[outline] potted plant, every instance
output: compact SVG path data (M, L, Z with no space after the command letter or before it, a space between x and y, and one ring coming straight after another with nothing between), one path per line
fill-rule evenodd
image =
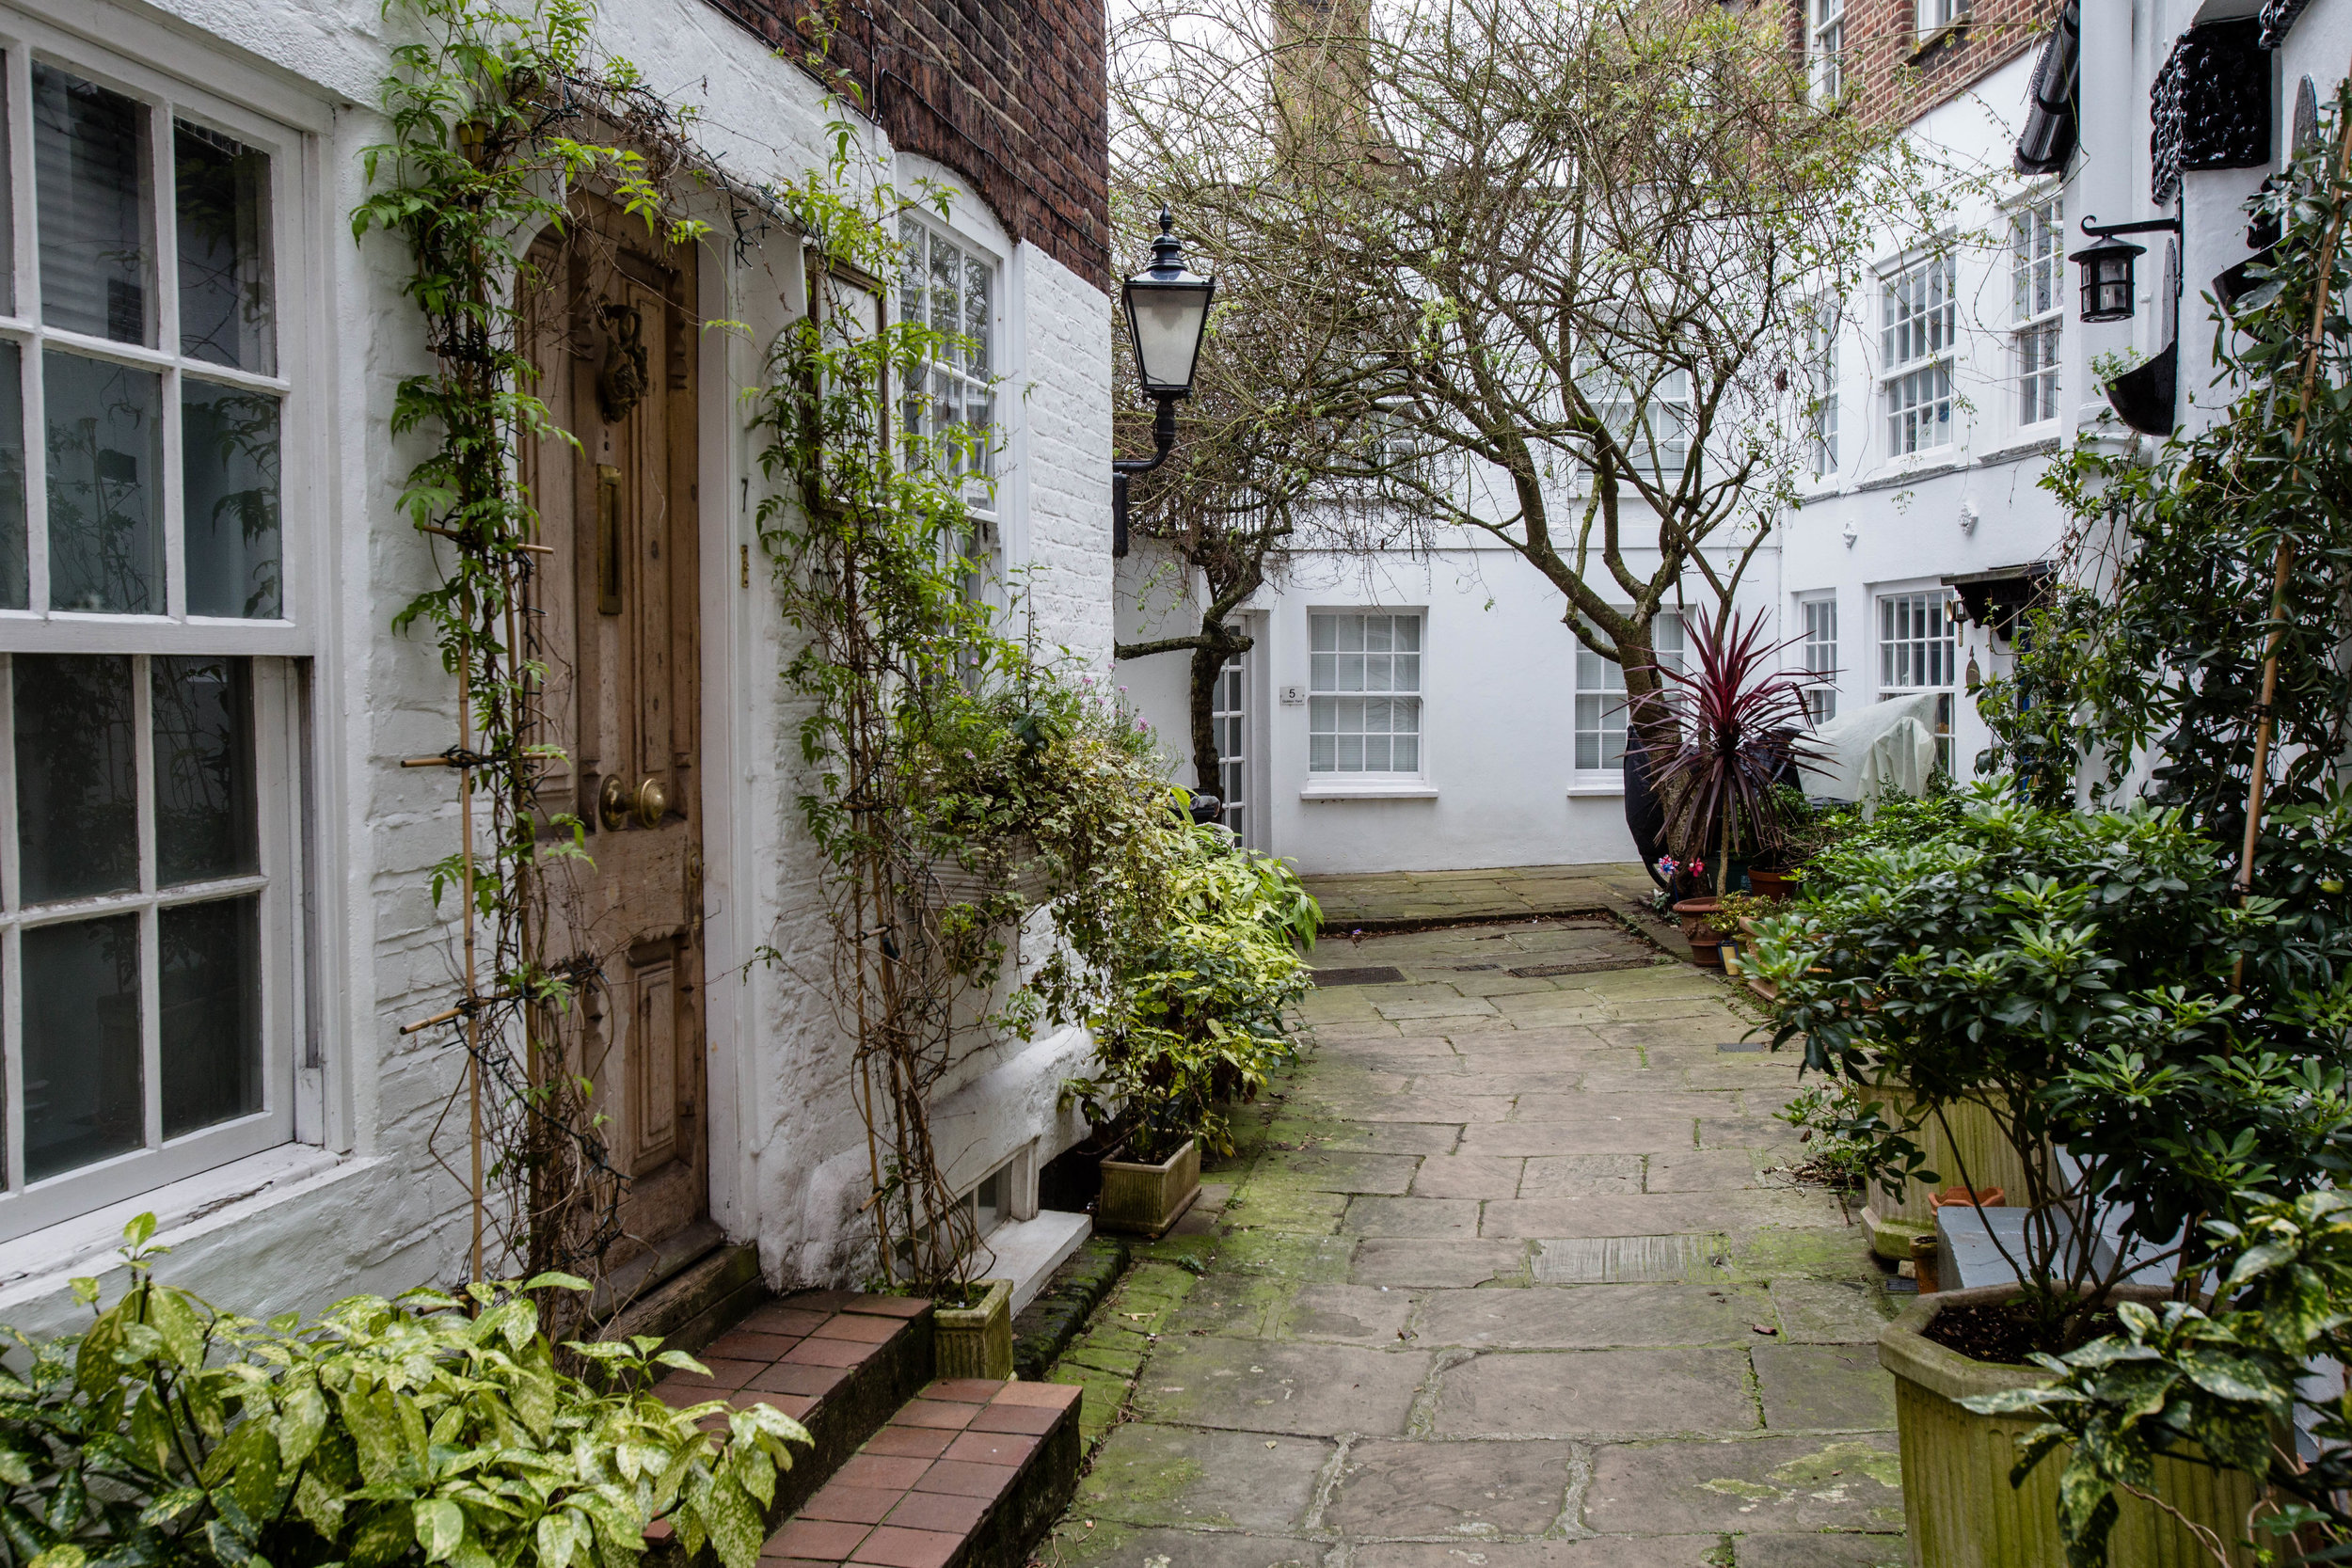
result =
M1768 642L1761 620L1750 623L1735 612L1724 622L1699 615L1692 635L1693 670L1657 669L1667 689L1661 699L1671 721L1673 748L1661 751L1656 736L1649 738L1649 777L1663 814L1665 838L1679 860L1694 862L1713 857L1715 896L1743 890L1748 864L1779 855L1786 840L1790 782L1801 766L1819 755L1805 736L1811 723L1804 692L1823 677L1813 673L1778 670L1773 661L1784 645Z
M964 1378L1005 1380L1013 1376L1013 1344L1010 1304L1013 1281L1006 1278L982 1278L948 1288L933 1299L936 1375L941 1379Z
M1320 910L1286 863L1239 847L1216 826L1180 825L1168 905L1151 921L1148 938L1115 975L1107 1001L1094 1017L1097 1070L1064 1083L1063 1102L1082 1105L1090 1123L1118 1130L1119 1145L1103 1160L1095 1222L1102 1227L1157 1237L1173 1226L1198 1196L1202 1155L1231 1153L1226 1106L1254 1098L1272 1069L1297 1053L1285 1015L1311 985L1301 949L1311 944L1320 924Z
M2200 1221L2238 1212L2249 1169L2283 1194L2320 1186L2352 1129L2352 1105L2309 1058L2341 1061L2332 1025L2315 1034L2308 995L2296 996L2296 942L2261 899L2242 908L2230 887L2227 856L2173 813L2145 807L2089 814L2031 808L1997 779L1960 797L1945 831L1920 843L1843 851L1792 912L1757 921L1755 964L1776 987L1776 1044L1804 1037L1808 1067L1866 1087L1902 1086L1905 1122L1881 1134L1882 1164L1911 1181L1961 1189L1980 1216L1987 1189L2001 1186L2024 1223L1984 1227L2011 1277L1987 1290L1954 1291L1883 1331L1880 1358L1897 1378L1907 1510L1920 1565L2062 1561L2056 1513L2035 1513L2039 1533L1985 1558L1981 1535L1939 1522L1997 1510L1985 1497L2009 1480L2009 1419L1963 1403L2009 1382L2049 1383L2028 1359L2072 1354L2106 1330L2135 1272L2172 1268L2195 1280L2213 1267ZM2233 1541L2243 1521L2204 1511L2233 1505L2243 1488L2233 1480L2163 1498L2200 1528ZM1957 1125L1963 1114L1981 1114L2003 1158L1993 1170L1970 1153L1981 1138ZM1932 1169L1911 1135L1926 1128L1949 1169ZM2239 956L2248 958L2244 992L2233 988Z

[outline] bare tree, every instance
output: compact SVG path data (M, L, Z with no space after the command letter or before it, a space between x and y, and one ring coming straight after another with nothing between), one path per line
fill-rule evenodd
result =
M1559 589L1565 623L1587 648L1623 665L1638 733L1663 741L1650 621L1693 577L1723 611L1777 516L1795 502L1816 313L1849 293L1872 233L1928 187L1901 178L1899 142L1867 117L1815 103L1775 11L1624 0L1149 0L1124 27L1114 60L1115 161L1125 182L1170 200L1222 271L1252 279L1253 309L1279 310L1281 335L1314 348L1283 362L1282 400L1313 428L1352 433L1311 453L1324 483L1381 497L1391 519L1432 541L1482 535L1507 545Z

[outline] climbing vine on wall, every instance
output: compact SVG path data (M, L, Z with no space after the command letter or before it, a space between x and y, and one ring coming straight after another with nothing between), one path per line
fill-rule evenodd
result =
M371 194L351 214L355 239L381 230L405 242L409 264L401 289L419 313L432 367L398 384L391 430L432 444L407 473L399 504L431 546L437 578L396 615L395 628L431 634L457 690L452 746L405 766L446 768L456 781L461 843L431 874L436 903L454 895L461 930L457 1003L402 1031L452 1030L467 1051L468 1069L443 1122L461 1103L468 1120L467 1168L454 1171L472 1196L472 1277L491 1264L592 1272L613 1238L620 1181L605 1158L588 1079L565 1053L562 1024L577 987L595 978L548 959L547 867L583 851L581 823L540 805L538 779L564 761L544 740L538 707L546 673L529 605L533 573L548 550L515 460L525 442L572 439L550 421L523 339L525 301L547 282L529 247L571 230L571 195L594 187L670 245L700 239L705 226L675 215L681 192L717 178L689 139L687 119L645 88L630 67L595 52L589 5L558 0L514 11L474 0L391 0L387 20L410 30L382 87L391 136L363 153Z
M807 242L809 310L774 342L759 407L765 470L777 488L757 515L784 616L803 638L784 678L809 707L799 736L811 781L799 804L826 867L834 1003L856 1047L852 1084L867 1130L878 1272L886 1280L950 1296L986 1271L986 1256L930 1140L929 1107L956 1064L984 1042L1097 1014L1149 942L1163 911L1177 839L1164 758L1104 683L1007 633L978 587L991 573L973 507L988 487L989 431L934 418L926 369L960 343L926 322L919 287L910 282L906 309L886 308L904 261L902 224L925 206L946 212L947 192L899 192L842 123L830 167L777 194Z

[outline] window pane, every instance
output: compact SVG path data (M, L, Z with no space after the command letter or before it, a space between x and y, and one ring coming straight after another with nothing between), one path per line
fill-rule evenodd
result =
M1310 771L1335 771L1335 739L1330 734L1315 734L1311 736L1310 755Z
M1327 652L1336 649L1337 618L1331 615L1318 614L1311 617L1311 651Z
M161 377L156 373L56 352L45 355L51 609L154 614L164 610L161 507L155 478L161 467Z
M138 879L133 660L127 656L16 656L12 659L14 745L18 795L20 887L25 904L133 889Z
M274 619L281 614L279 457L279 404L273 394L239 391L184 376L182 383L183 497L188 613L195 615Z
M1312 690L1327 691L1336 689L1336 655L1327 653L1315 653L1311 655L1311 685Z
M26 609L29 604L26 527L22 347L14 341L0 341L0 609Z
M24 974L23 1057L26 1176L33 1181L140 1148L144 1142L141 1029L139 1011L138 915L129 914L105 919L31 928L22 938Z
M259 895L166 909L159 912L163 1134L167 1138L262 1110L259 922Z
M158 656L151 660L151 714L156 806L156 874L158 886L251 873L258 868L249 662L244 659Z
M217 133L180 121L174 127L181 351L193 357L266 374L274 370L274 327L267 245L269 162L266 156Z
M1343 735L1339 737L1339 752L1338 771L1363 771L1363 740L1361 735Z
M1337 618L1340 651L1360 653L1364 647L1365 618L1360 615L1345 615Z
M146 217L146 108L133 100L42 62L32 67L42 316L49 325L125 342L152 343L151 250Z

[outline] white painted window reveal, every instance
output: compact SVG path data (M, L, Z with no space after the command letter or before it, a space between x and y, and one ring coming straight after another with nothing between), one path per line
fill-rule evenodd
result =
M2011 340L2016 371L2017 414L2020 426L2034 426L2058 418L2058 357L2065 309L2064 239L2061 201L2054 197L2012 213L2010 230L2012 290Z
M1579 642L1576 660L1575 767L1579 774L1613 774L1620 768L1627 742L1628 720L1624 670L1618 662L1601 657ZM1677 611L1661 611L1652 622L1652 641L1660 667L1679 672L1685 668L1686 626Z
M1823 723L1836 717L1837 692L1834 677L1838 670L1837 604L1834 595L1805 599L1801 603L1803 670L1834 678L1808 687L1804 697L1815 723Z
M1318 774L1418 777L1422 772L1422 617L1417 613L1334 611L1311 613L1310 773Z
M1956 341L1956 266L1950 255L1931 256L1887 277L1884 282L1882 347L1882 373L1890 454L1899 457L1942 447L1953 440L1951 359Z
M1957 674L1957 638L1947 593L1938 590L1883 595L1880 599L1880 700L1926 692L1936 694L1935 721L1940 764L1948 771L1953 768L1952 722Z
M293 135L98 51L38 49L8 40L0 82L8 144L30 150L30 178L8 182L9 229L34 243L0 249L0 1239L14 1237L288 1140L293 1134L293 1041L299 1014L298 697L303 643L288 578L288 364L296 360L279 315Z

